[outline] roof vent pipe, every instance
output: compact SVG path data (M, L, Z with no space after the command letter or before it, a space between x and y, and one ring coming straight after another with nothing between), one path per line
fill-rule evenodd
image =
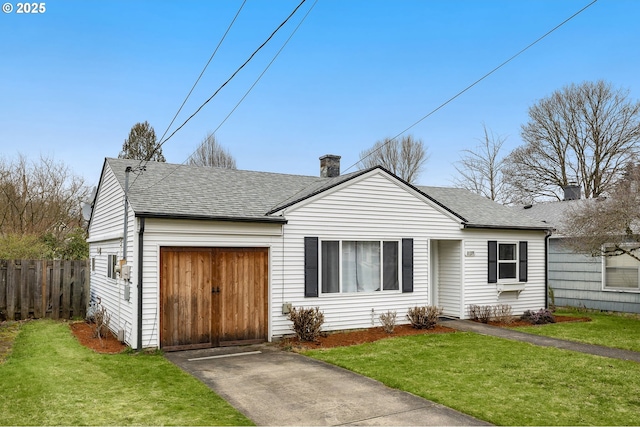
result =
M331 178L336 177L340 175L340 162L341 156L328 154L319 158L320 162L320 177L327 178Z

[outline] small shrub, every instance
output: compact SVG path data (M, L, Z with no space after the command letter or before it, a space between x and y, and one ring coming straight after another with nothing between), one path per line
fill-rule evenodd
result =
M437 323L438 318L442 313L442 309L435 306L417 306L409 309L406 316L414 328L419 329L433 329Z
M380 314L379 319L380 322L384 331L390 334L394 332L396 321L397 314L396 311L388 311L385 313Z
M549 287L548 290L548 295L549 307L550 311L555 312L556 310L555 300L555 296L553 288Z
M525 311L521 317L521 319L527 321L532 324L540 324L555 323L555 319L551 311L547 309L540 309L538 312L530 310Z
M499 304L494 307L494 319L498 322L505 324L511 324L513 321L512 307L507 304Z
M315 341L321 332L322 325L324 322L324 314L320 311L318 307L312 308L294 308L291 309L287 319L293 322L293 330L300 341Z
M468 308L469 314L470 319L476 321L479 319L480 306L475 304L471 304Z
M99 297L96 302L91 303L86 315L85 320L89 323L93 324L94 336L95 337L101 340L106 337L109 332L110 315L107 311L105 307L101 305L101 301Z
M494 308L495 307L488 305L484 305L486 306L479 306L478 313L478 320L483 323L487 323L493 318Z

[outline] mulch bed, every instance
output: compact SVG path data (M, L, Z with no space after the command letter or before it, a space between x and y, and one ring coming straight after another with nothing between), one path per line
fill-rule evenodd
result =
M518 319L509 324L493 321L489 321L488 324L493 326L504 327L509 327L532 326L539 326L537 325L532 325L530 322ZM588 317L576 317L555 315L554 316L556 323L571 322L588 322L592 319Z
M324 333L314 342L302 342L295 338L285 338L278 343L281 348L289 348L297 350L328 348L353 345L371 342L386 338L411 335L453 333L454 329L438 324L434 329L416 329L409 325L397 325L393 333L389 334L380 327L340 332ZM94 330L91 324L84 322L75 322L70 324L71 331L81 344L99 353L106 353L111 354L123 352L128 346L120 342L111 334L101 340L95 337ZM509 324L490 321L488 325L503 327L532 326L528 321L516 320ZM555 316L556 322L579 322L592 321L588 317Z
M353 345L371 342L386 338L411 335L451 333L456 331L454 329L441 325L437 325L432 329L416 329L409 325L396 325L393 334L386 333L382 327L374 327L366 329L340 332L324 333L315 342L303 342L295 337L282 339L279 344L283 348L291 348L295 350L300 350L324 348L328 348Z
M434 329L416 329L408 325L397 325L393 333L389 334L384 331L382 327L375 327L366 329L340 332L325 333L313 342L302 342L295 337L282 339L279 343L280 347L300 351L311 349L331 348L333 347L354 345L376 341L380 339L401 336L424 334L432 334L451 333L456 331L439 323ZM533 326L531 323L524 321L518 319L509 324L497 322L488 322L493 326L504 327ZM577 322L592 321L588 317L555 316L556 322Z
M71 331L81 344L99 353L106 353L111 354L120 353L126 349L127 345L120 342L113 334L109 333L107 337L100 339L95 336L93 325L86 322L73 322L75 323L70 323Z

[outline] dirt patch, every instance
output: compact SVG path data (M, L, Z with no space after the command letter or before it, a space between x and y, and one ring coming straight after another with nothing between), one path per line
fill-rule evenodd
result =
M100 339L95 336L93 326L86 322L75 322L70 324L71 331L81 344L99 353L106 353L111 354L120 353L126 349L127 345L120 342L113 334L109 333L107 337Z
M0 364L4 363L10 352L14 342L19 332L20 328L25 321L4 321L0 323Z
M381 339L402 336L424 334L432 334L451 333L456 331L439 323L434 329L416 329L408 324L406 325L397 325L393 333L389 334L384 331L382 327L375 327L366 329L349 331L341 331L323 334L314 342L302 342L295 338L286 338L278 342L281 348L291 349L295 351L301 351L311 349L328 348L354 345L376 341ZM501 327L534 326L531 323L517 319L508 324L494 321L489 322L489 325ZM555 316L556 322L579 322L592 321L588 317Z

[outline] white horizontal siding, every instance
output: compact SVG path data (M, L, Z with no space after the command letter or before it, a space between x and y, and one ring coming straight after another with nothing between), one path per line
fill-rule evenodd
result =
M438 302L437 305L443 309L443 314L456 317L460 316L462 287L461 250L461 241L437 241L437 260L438 264L437 285Z
M132 319L134 296L134 284L131 285L131 297L130 301L125 301L125 281L118 279L114 279L107 277L107 261L108 255L117 255L121 253L121 242L118 238L117 240L105 241L92 245L90 249L90 258L95 260L95 270L91 271L90 286L90 298L92 302L100 301L101 305L105 308L110 318L109 328L115 333L121 329L125 331L125 342L131 344L133 329ZM98 253L99 246L101 253Z
M325 314L325 331L379 326L379 315L389 310L398 312L398 323L406 323L406 311L412 306L430 304L430 272L429 241L444 240L457 240L457 253L451 253L451 259L457 257L459 263L442 261L441 268L448 283L464 283L463 301L456 303L461 307L470 303L483 304L510 303L516 312L544 306L544 233L491 230L461 230L459 220L378 169L285 210L283 214L288 222L284 225L161 219L146 218L145 225L143 255L144 268L142 282L142 347L157 347L159 343L159 253L162 246L203 247L268 247L270 256L269 275L269 338L291 334L291 323L282 312L283 303L290 303L296 307L319 307ZM304 239L308 235L321 239L358 240L398 240L412 237L414 246L414 293L376 292L364 294L334 294L311 298L304 298ZM529 244L529 281L518 299L511 293L504 293L498 298L495 284L487 284L487 240L527 240ZM128 239L129 262L132 267L131 301L124 305L119 291L100 277L92 289L107 296L111 309L118 309L130 345L137 345L137 295L138 265L137 232L140 220L130 217ZM122 196L106 185L104 189L112 207L99 214L95 221L96 230L106 235L117 231L122 225ZM106 278L106 257L98 259L96 270L103 269ZM461 256L460 250L476 252L474 257ZM121 240L115 240L108 250L116 250ZM105 182L111 182L112 174L105 173ZM455 304L452 293L448 304ZM97 246L92 244L92 255Z
M123 233L124 192L109 166L105 165L101 180L99 184L99 190L94 203L92 218L88 230L88 237L90 241L99 240L102 235L112 239L114 235Z
M468 308L469 304L486 305L507 304L511 305L514 314L518 315L527 310L536 310L545 307L545 233L541 231L493 230L467 229L465 233L464 262L464 316L468 317ZM494 240L511 242L528 241L528 280L525 284L525 288L518 296L517 292L504 292L498 297L497 286L493 283L488 283L488 248L486 243L490 240ZM474 256L465 256L472 251Z
M121 259L123 255L124 217L124 192L109 166L105 165L94 206L92 218L88 231L90 258L95 259L95 270L91 272L91 301L95 302L99 298L102 305L110 316L110 328L114 333L121 329L125 331L125 341L131 345L134 331L133 316L135 283L130 284L131 300L125 301L125 280L107 278L108 255L114 255ZM132 237L134 232L133 221L133 212L129 211L128 252L132 251Z
M274 336L292 334L291 324L281 312L282 304L287 302L296 307L318 307L324 312L325 322L323 329L328 331L379 326L378 316L388 310L397 311L399 323L408 323L405 316L408 309L414 306L429 304L429 267L428 244L430 236L461 238L459 223L430 204L378 171L359 180L353 180L335 191L330 191L293 209L284 212L288 222L284 228L283 264L273 268L283 268L282 283L273 281L272 316ZM304 298L304 239L307 235L321 239L354 240L399 240L403 238L413 238L414 252L414 293L393 292L379 292L348 294L327 294L314 298Z

